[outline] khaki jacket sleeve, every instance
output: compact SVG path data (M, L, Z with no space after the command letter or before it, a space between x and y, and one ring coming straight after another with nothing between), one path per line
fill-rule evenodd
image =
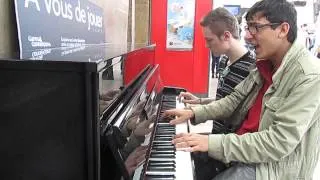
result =
M319 120L320 98L320 79L318 75L309 75L298 81L291 90L289 95L279 103L275 110L265 105L260 123L270 121L266 127L255 133L248 133L240 136L235 134L219 135L209 135L209 149L208 153L212 157L225 162L237 161L247 163L256 163L272 161L278 161L292 153L310 129L316 120Z
M205 120L214 119L221 119L226 118L232 115L232 114L240 103L242 102L242 100L246 98L246 96L253 85L252 76L249 75L249 76L235 87L234 92L224 98L220 99L221 100L214 101L209 104L205 105L200 105L191 107L191 108L195 115L195 119L194 120L195 124L201 123L207 121Z

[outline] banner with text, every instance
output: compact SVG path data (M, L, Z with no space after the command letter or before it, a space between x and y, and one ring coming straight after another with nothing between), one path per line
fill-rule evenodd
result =
M104 43L105 39L104 35L103 12L102 8L86 0L15 0L15 5L19 37L20 53L20 58L42 59L43 53L49 52L54 48L59 48L74 49L83 49L85 44L97 44Z

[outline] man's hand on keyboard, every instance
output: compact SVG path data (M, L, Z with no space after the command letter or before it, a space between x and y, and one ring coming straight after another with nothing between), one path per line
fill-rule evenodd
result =
M197 151L206 152L208 151L208 135L203 135L191 133L183 133L176 135L172 141L172 142L175 146L177 150L181 150L193 152Z
M195 117L194 116L194 114L192 110L188 109L171 109L173 110L168 110L164 112L164 117L175 117L174 119L170 120L170 124L173 125L185 122L191 118Z
M200 104L200 98L199 98L195 96L189 92L181 92L178 97L179 101L184 103L193 104Z

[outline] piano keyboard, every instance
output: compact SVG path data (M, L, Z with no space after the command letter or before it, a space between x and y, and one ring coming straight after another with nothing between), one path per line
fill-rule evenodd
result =
M191 153L183 151L177 151L174 146L171 142L174 135L179 133L188 132L188 127L187 122L175 125L170 125L168 120L163 118L162 115L164 111L169 109L176 108L184 108L184 104L178 101L176 96L164 96L161 108L160 119L156 127L155 136L152 142L150 154L148 162L146 166L145 175L145 179L152 179L156 180L158 179L175 180L190 180L194 178L193 171L193 167L191 157Z

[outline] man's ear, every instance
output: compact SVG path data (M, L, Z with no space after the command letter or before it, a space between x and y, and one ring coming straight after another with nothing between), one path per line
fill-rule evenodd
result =
M278 35L279 36L277 37L282 39L287 37L290 29L290 25L287 23L282 23L279 28L280 28L280 31Z
M223 40L227 41L231 39L232 35L229 31L224 31L223 36Z

